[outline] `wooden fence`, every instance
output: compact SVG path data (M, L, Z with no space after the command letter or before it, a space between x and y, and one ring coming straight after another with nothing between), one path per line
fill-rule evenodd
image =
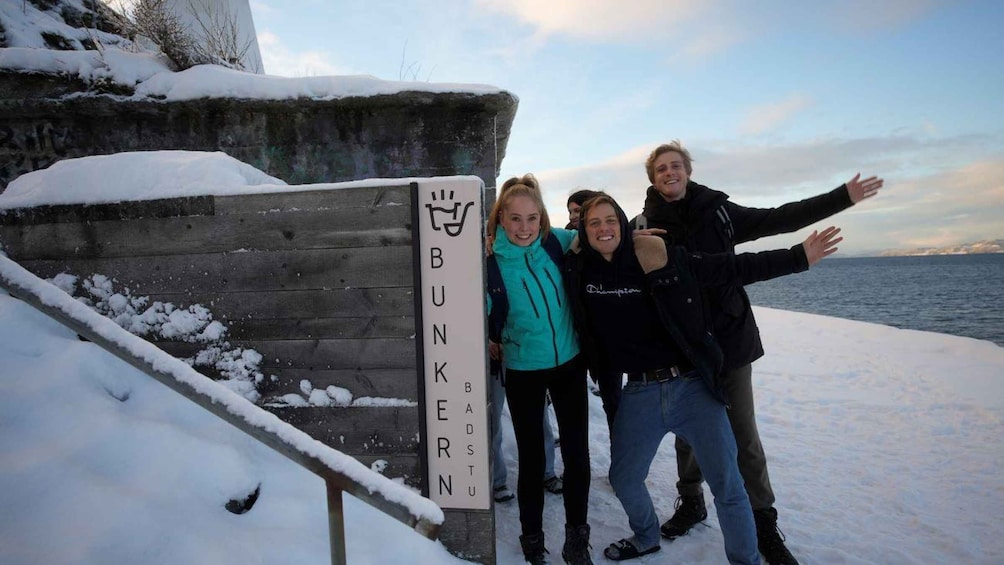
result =
M102 273L135 293L182 307L201 303L230 328L229 340L234 347L254 349L263 355L261 371L270 377L263 392L266 397L298 392L304 378L320 389L333 385L349 390L355 397L382 397L417 402L410 188L404 185L200 197L94 205L46 206L7 211L0 215L0 238L9 257L44 279L64 272L83 277ZM327 407L269 408L319 440L368 464L383 459L388 476L402 477L417 488L421 470L417 439L418 405L332 409ZM192 356L200 346L186 343L156 344L176 356Z
M443 520L442 512L429 501L381 476L364 476L370 473L364 469L347 469L345 463L334 450L317 445L309 436L291 425L273 421L254 413L259 409L221 385L207 386L204 378L184 363L153 347L142 347L148 344L64 294L39 279L8 259L0 257L0 287L107 351L184 396L225 421L324 479L327 492L332 565L346 564L344 521L342 491L347 492L411 527L424 536L435 539Z

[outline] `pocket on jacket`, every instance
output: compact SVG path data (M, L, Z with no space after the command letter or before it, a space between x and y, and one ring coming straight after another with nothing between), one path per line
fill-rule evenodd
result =
M746 310L746 305L740 293L734 287L730 287L725 291L721 297L720 305L723 312L734 318L742 317Z

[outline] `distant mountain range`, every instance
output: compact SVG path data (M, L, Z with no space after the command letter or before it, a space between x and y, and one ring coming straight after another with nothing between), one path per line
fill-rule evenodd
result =
M882 251L878 256L917 256L940 255L962 255L971 254L1004 253L1004 239L999 239L995 240L987 240L938 248L920 248L907 250L899 249Z

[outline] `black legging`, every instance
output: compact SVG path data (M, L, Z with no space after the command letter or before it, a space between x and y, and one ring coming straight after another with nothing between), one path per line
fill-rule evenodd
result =
M608 425L608 430L612 436L613 422L621 399L623 384L623 373L605 373L607 374L593 375L598 386L603 408L605 413Z
M574 526L587 524L588 492L591 478L588 448L588 411L585 368L579 356L563 365L550 369L527 371L507 369L505 387L516 439L519 459L519 469L517 490L522 534L534 534L542 531L544 454L543 437L543 417L545 406L545 391L550 393L558 426L562 459L564 464L563 495L567 525Z

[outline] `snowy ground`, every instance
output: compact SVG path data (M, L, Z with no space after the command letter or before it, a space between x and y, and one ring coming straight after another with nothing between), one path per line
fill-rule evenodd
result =
M0 549L0 564L329 563L325 493L320 480L88 343L0 291ZM802 564L1004 563L1004 484L999 469L1003 466L1004 349L990 342L758 307L757 312L768 355L753 366L759 421L769 460L781 526ZM60 202L93 203L132 198L289 190L282 183L220 153L145 152L68 160L16 179L0 197L0 209ZM457 563L439 543L429 541L351 497L346 497L348 556L351 563ZM604 546L628 534L626 519L606 480L609 459L607 427L598 398L590 396L592 474L590 505L594 559L600 564ZM713 506L707 525L640 562L721 564L725 557ZM648 481L662 519L670 516L675 498L672 437L665 438ZM520 563L517 508L513 502L496 510L499 563ZM548 495L544 523L552 559L559 563L564 520L559 496ZM261 496L251 511L237 517L222 508L230 498L242 498L261 484ZM516 484L516 454L507 415L504 449L512 487ZM381 181L311 186L334 189Z
M1004 502L1002 419L1004 415L1004 349L990 342L778 310L755 308L768 354L753 366L760 432L766 448L782 528L796 557L804 564L823 563L897 564L943 563L998 564L1004 562L1004 521L999 510ZM602 562L601 547L629 534L626 519L606 480L609 457L606 428L598 398L592 396L590 428L593 481L589 498L595 559ZM640 563L725 563L721 535L707 489L709 526L676 541L662 543L663 550ZM647 481L662 520L672 515L676 475L672 437L665 439ZM514 505L498 510L499 555L504 563L518 563L518 519ZM563 514L559 499L549 495L544 521L550 550L560 560ZM508 467L513 470L516 462L511 436L506 442Z
M90 344L20 302L0 293L0 502L0 562L7 564L210 563L328 563L326 508L321 481ZM1004 349L989 342L775 310L757 309L769 355L754 366L759 419L770 462L782 525L791 548L803 563L1001 563L1004 559L1004 522L998 510L1004 505L1002 431ZM457 563L444 548L347 496L348 557L351 563ZM607 482L608 438L599 398L590 395L593 483L589 502L595 560L602 563L601 547L628 534L625 517ZM724 563L719 529L711 506L708 526L674 542L641 562ZM649 481L660 514L668 517L675 497L672 440L665 439ZM517 509L513 502L496 509L499 563L519 563ZM560 563L563 516L559 497L548 494L545 521L552 559ZM237 516L222 509L228 499L246 495L260 483L261 496L251 512ZM516 476L516 453L510 425L505 419L505 455L513 486Z

